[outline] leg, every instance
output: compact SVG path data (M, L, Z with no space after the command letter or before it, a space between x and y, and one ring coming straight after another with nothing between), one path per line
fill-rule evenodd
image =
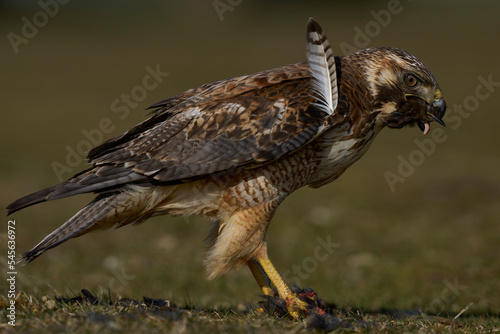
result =
M269 283L271 283L275 286L281 299L285 300L288 312L294 319L298 319L302 313L303 313L310 307L307 303L299 299L297 295L290 290L277 271L266 254L265 256L259 259L247 261L247 263L263 292L266 296L270 296L272 294L272 290Z
M271 282L269 278L258 261L254 260L248 260L247 264L258 284L265 296L271 296L273 292L271 286Z

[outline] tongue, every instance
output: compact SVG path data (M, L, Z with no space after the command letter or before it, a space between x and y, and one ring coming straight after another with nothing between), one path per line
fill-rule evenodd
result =
M430 124L427 122L425 123L424 124L423 135L427 135L428 131L429 133L430 128Z

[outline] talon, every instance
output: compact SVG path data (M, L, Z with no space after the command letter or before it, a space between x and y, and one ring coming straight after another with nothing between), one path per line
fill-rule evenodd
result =
M303 301L296 295L293 297L286 298L285 303L286 301L286 307L289 312L290 315L295 319L297 319L304 315L308 315L307 314L310 308L310 305L304 301Z

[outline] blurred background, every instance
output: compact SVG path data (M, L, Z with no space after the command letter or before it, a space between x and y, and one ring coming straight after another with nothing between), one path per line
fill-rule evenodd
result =
M309 16L321 23L337 56L368 46L397 46L415 54L433 70L448 103L448 125L441 134L424 137L418 128L382 132L366 155L336 182L319 189L300 189L282 204L268 231L270 257L289 282L312 287L326 300L343 307L412 309L418 308L432 312L457 312L472 303L469 313L500 313L500 268L500 172L499 139L500 65L499 61L500 5L498 1L287 1L65 1L4 1L0 1L2 97L1 130L0 199L2 208L19 197L64 180L86 167L82 155L92 146L121 133L144 119L144 109L159 101L201 84L305 60L305 29ZM210 282L205 279L202 263L210 224L196 217L185 218L157 217L140 226L90 234L65 243L25 267L18 266L18 288L29 295L71 295L83 288L101 294L139 299L143 296L171 299L174 304L213 307L257 302L260 291L246 267ZM88 194L31 207L4 219L0 243L7 245L6 222L15 218L17 254L27 251L94 197ZM0 260L5 267L7 254L3 245ZM440 127L433 122L433 132Z

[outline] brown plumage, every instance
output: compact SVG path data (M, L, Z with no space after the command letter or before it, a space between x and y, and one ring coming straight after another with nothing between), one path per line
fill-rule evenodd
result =
M345 57L333 57L332 50L320 26L312 18L308 25L307 39L308 61L290 65L254 74L203 85L153 105L151 117L122 135L108 141L89 152L88 159L93 166L62 183L19 199L8 206L9 214L39 202L90 192L97 193L97 198L22 257L26 263L68 239L79 236L93 230L142 222L152 216L161 214L206 216L216 223L210 238L212 246L206 260L207 271L210 278L247 263L265 294L271 294L271 282L276 288L280 296L285 299L292 315L305 306L284 284L267 257L265 234L275 210L290 193L303 186L317 187L333 181L366 152L377 133L384 127L400 128L407 125L417 125L427 134L430 122L435 120L441 123L446 107L436 80L423 63L405 51L393 48L369 48Z

